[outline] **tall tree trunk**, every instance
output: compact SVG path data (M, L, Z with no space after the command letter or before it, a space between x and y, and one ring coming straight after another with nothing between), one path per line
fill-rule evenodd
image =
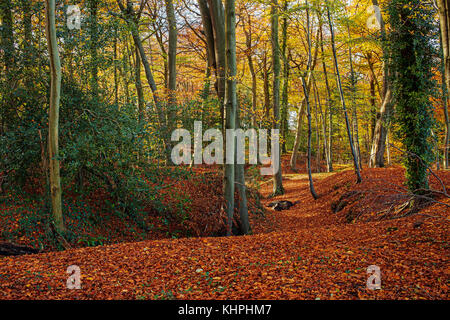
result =
M221 0L208 0L210 8L213 27L215 38L216 61L217 65L217 91L219 100L219 104L221 115L221 125L222 129L224 128L225 114L225 108L224 104L225 94L226 79L225 74L226 54L225 47L226 42L225 25L224 8Z
M283 60L282 82L281 99L281 126L282 144L281 148L283 153L287 153L286 144L288 133L288 99L289 77L289 61L286 50L287 48L287 36L288 22L287 15L288 1L284 0L283 5L282 31L281 56Z
M369 167L384 167L384 155L386 144L385 146L386 137L391 115L393 110L392 101L392 95L390 91L390 84L389 80L390 74L387 62L383 61L383 78L382 101L379 113L377 115L377 120L372 145L369 162ZM383 56L387 57L384 47L385 47L386 31L384 22L382 16L380 22L381 37L383 49ZM372 0L373 5L378 6L378 0Z
M444 153L444 166L447 170L449 168L450 136L450 124L448 112L448 104L450 100L448 95L450 94L450 8L450 4L445 0L438 0L439 13L440 17L441 41L441 45L443 53L443 61L444 69L443 78L445 79L446 95L444 91L444 104L445 126L446 130L445 134Z
M336 73L337 80L341 101L346 123L347 133L348 137L354 164L355 172L357 179L357 183L360 183L362 180L358 161L354 146L353 144L351 131L346 106L342 85L339 72L339 68L336 51L334 31L330 13L328 5L328 1L326 2L327 8L327 14L328 18L331 37L331 41L333 54Z
M319 109L319 113L320 121L322 125L323 147L324 151L327 168L327 171L329 167L330 169L330 164L331 160L329 154L328 144L327 139L326 116L324 115L321 102L320 95L315 78L314 80L314 84L315 92L317 97L317 101Z
M236 92L236 75L237 71L236 62L236 34L235 27L236 23L235 8L235 0L225 0L225 30L226 40L225 44L226 60L226 75L225 98L224 104L226 108L226 121L225 126L226 130L234 130L236 126L237 97ZM224 175L224 186L225 208L227 215L227 236L232 235L232 228L234 209L235 181L235 166L234 162L235 154L235 142L236 138L226 139L226 152L229 156L226 161Z
M251 38L252 33L252 29L250 15L248 15L248 31L243 27L246 40L246 53L247 61L252 80L252 108L251 123L253 128L256 128L256 123L257 101L257 80L256 73L254 68L253 57L252 36Z
M323 41L323 22L321 16L319 16L320 41L321 57L322 63L322 67L324 75L325 82L327 95L327 106L329 121L328 151L328 155L329 161L327 164L327 172L333 172L332 159L332 147L333 125L332 120L333 116L331 91L328 78L328 73L327 71L325 58ZM325 117L324 120L325 122Z
M152 92L154 102L158 117L160 127L161 135L164 145L164 151L166 158L166 162L170 163L171 152L170 147L170 136L168 130L164 112L161 105L157 89L146 53L139 35L136 18L134 13L131 1L127 0L126 9L121 0L117 0L118 5L128 24L130 28L131 34L136 47L138 48L141 61L143 65L148 84Z
M250 229L249 217L248 212L248 207L246 191L245 178L245 165L236 163L235 168L235 185L237 189L238 193L238 201L237 205L239 213L240 219L240 224L241 234L245 235L249 233ZM240 111L237 105L236 118L236 129L241 128L240 119ZM235 162L237 158L237 153L235 153ZM235 148L236 151L236 145Z
M62 192L60 178L60 165L58 157L59 147L58 139L59 119L59 111L61 80L61 67L57 42L55 20L55 0L46 0L46 34L48 46L48 50L50 59L50 73L51 77L49 113L49 141L48 146L50 174L50 184L52 211L52 215L56 229L59 233L65 230L62 211Z
M279 25L278 12L278 0L272 0L271 7L271 36L273 67L273 107L274 121L273 126L275 130L280 130L280 54L278 38ZM277 195L284 194L284 189L282 183L282 174L281 165L279 165L279 170L274 174L273 189L273 195ZM278 154L278 159L274 160L281 164L281 153L279 149ZM274 151L272 149L272 154Z
M353 66L353 62L351 42L351 37L349 25L347 24L348 35L349 41L349 46L348 50L349 56L350 74L351 88L350 92L352 105L353 117L352 115L353 129L353 141L356 151L357 158L360 169L362 164L361 158L361 154L359 140L358 119L357 112L357 108L355 99L356 89L356 79L354 70Z
M170 135L175 127L174 123L176 116L176 63L177 41L177 28L175 15L174 11L173 0L165 0L166 7L166 11L168 23L169 34L168 57L168 109L167 114L168 128L168 132Z
M210 89L211 79L212 73L214 70L217 80L216 59L214 37L214 33L211 16L210 10L208 6L208 2L205 0L198 0L202 22L204 32L206 41L207 61L205 73L205 80L202 94L203 106L202 111L206 106L206 102L208 98ZM204 113L202 112L202 118Z
M269 77L269 69L267 61L267 51L264 51L263 62L263 81L264 101L264 107L265 117L267 121L270 117L270 98Z
M141 77L141 65L140 61L141 61L139 54L139 51L137 47L135 47L135 82L138 99L138 116L139 124L141 125L143 124L144 114L145 102L142 84Z
M305 75L302 75L301 77L305 103L306 103L306 108L308 123L308 135L307 158L307 167L309 182L309 186L311 194L315 200L319 198L318 197L315 191L312 177L311 166L311 137L312 133L311 122L311 115L309 99L309 91L310 83L308 86L305 80ZM306 13L307 19L306 24L307 34L306 32L308 51L308 66L310 66L312 62L311 42L310 33L310 18L309 14L308 1L305 1L306 8ZM308 80L312 80L312 76L310 72Z
M298 150L300 145L301 133L301 127L304 118L306 106L306 95L302 100L297 116L297 127L294 145L290 161L290 165L292 170L296 170L296 166L298 155ZM318 50L319 41L316 41L316 44L314 56L312 60L308 59L307 72L306 89L309 96L309 94L312 82L312 71L314 71L317 60ZM307 37L311 37L309 29L307 32ZM318 39L319 29L317 33L316 39Z

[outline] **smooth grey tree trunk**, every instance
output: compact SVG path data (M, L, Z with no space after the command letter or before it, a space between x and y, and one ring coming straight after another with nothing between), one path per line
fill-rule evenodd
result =
M237 96L236 95L236 74L237 70L236 65L236 34L235 27L236 23L235 8L235 0L225 0L225 29L226 41L225 43L226 71L225 99L224 103L226 110L226 119L225 126L226 130L234 130L236 126ZM235 179L235 164L229 163L225 163L224 182L224 186L225 208L227 216L227 234L228 236L232 235L232 227L234 211ZM227 153L231 151L233 155L232 160L235 156L235 138L231 139L232 140L227 139L226 144Z
M58 158L59 146L59 112L61 81L61 66L58 49L56 33L55 18L55 0L46 0L46 34L48 47L48 51L50 59L50 75L51 79L50 90L49 117L49 141L48 145L50 176L50 186L52 210L52 215L57 232L61 232L65 230L63 219L62 206L62 193L60 177L60 163Z

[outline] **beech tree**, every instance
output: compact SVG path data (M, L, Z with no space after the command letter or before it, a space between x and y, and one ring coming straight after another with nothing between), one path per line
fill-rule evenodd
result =
M46 0L46 29L47 43L50 60L50 75L51 79L50 90L49 117L49 138L48 147L50 175L50 186L52 210L52 214L56 230L60 232L65 230L63 219L62 206L62 194L60 173L59 150L59 113L60 101L61 79L61 66L56 35L55 16L55 0Z

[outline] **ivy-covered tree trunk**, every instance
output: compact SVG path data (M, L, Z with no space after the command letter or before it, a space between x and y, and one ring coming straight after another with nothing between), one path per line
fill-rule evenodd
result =
M58 157L59 144L58 142L60 90L61 88L61 65L58 51L55 21L55 0L46 0L46 32L48 47L48 51L50 58L50 71L51 81L50 90L49 121L49 140L48 144L50 175L50 186L52 210L52 215L56 230L60 232L65 230L62 211L62 192L60 178L60 163Z
M433 16L430 8L418 0L392 0L388 7L390 23L392 31L389 37L389 59L392 71L395 76L393 83L393 95L396 108L396 118L398 122L398 134L406 151L404 158L406 169L407 184L410 191L416 193L428 188L427 168L432 155L430 139L432 120L430 113L431 109L430 95L433 86L432 75L432 63L433 46L430 35L433 31Z

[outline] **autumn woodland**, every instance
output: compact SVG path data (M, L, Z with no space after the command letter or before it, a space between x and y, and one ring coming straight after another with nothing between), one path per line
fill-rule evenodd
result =
M0 0L0 300L449 300L450 136L450 2L446 0ZM187 305L177 313L202 312L209 309L189 309ZM263 305L251 312L267 313L269 307Z

